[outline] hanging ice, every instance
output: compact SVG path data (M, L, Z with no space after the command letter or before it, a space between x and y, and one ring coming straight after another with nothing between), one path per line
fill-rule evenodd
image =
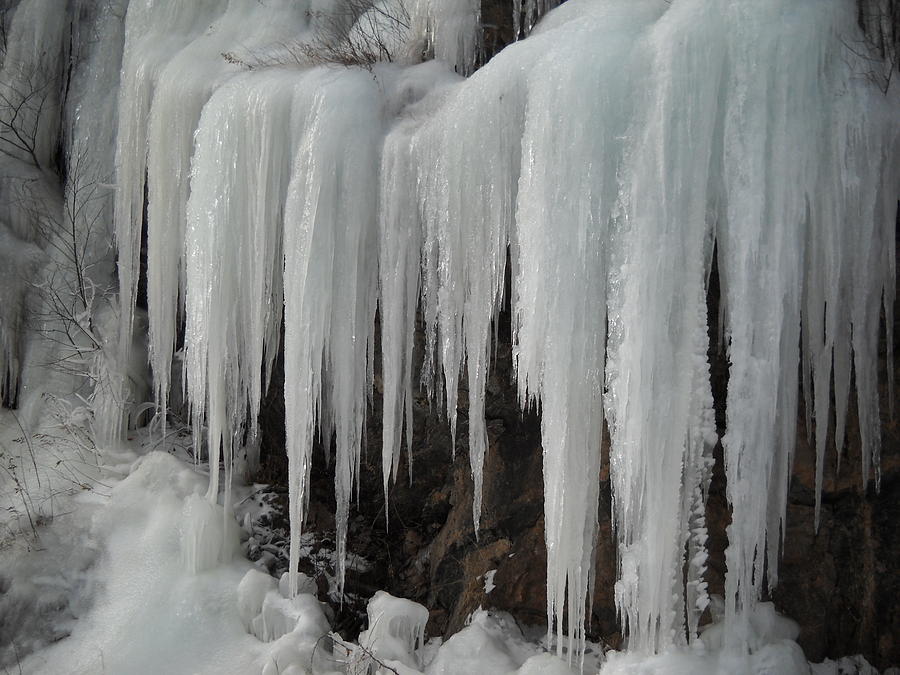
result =
M724 438L728 492L734 515L729 530L727 607L732 617L744 616L765 583L776 584L779 540L783 535L787 492L795 435L803 292L807 296L802 331L806 348L804 374L813 383L817 438L817 516L827 422L832 357L837 407L837 443L842 443L850 371L848 339L852 335L863 449L863 479L868 480L870 462L877 465L878 404L874 366L881 301L893 305L892 209L878 198L896 178L887 168L885 152L896 146L896 134L881 116L886 102L875 88L858 82L838 35L854 22L851 8L842 3L798 3L789 10L775 1L758 8L736 6L729 12L733 87L726 93L723 176L727 205L719 231L731 368L727 405L727 432Z
M458 408L466 409L477 529L487 438L484 412L491 339L502 306L509 255L515 359L520 401L542 411L549 623L579 639L592 592L601 439L605 414L610 430L610 466L619 557L618 608L634 648L653 651L694 640L705 604L705 501L715 437L707 349L706 286L716 245L729 371L725 460L731 513L726 589L729 623L741 629L765 585L775 583L801 382L819 453L817 492L821 489L833 379L837 446L842 445L853 371L862 433L864 478L878 474L877 346L881 310L892 330L897 169L896 88L885 95L862 78L843 44L858 37L851 3L841 0L743 0L723 5L702 0L568 1L481 70L410 107L432 86L452 81L442 67L309 68L297 62L235 75L240 59L219 59L230 43L263 44L303 29L302 7L278 3L278 12L251 1L178 3L133 0L128 11L120 100L116 213L124 328L130 329L144 201L144 173L148 176L151 327L157 396L164 405L177 320L182 228L184 240L188 386L196 431L207 425L215 497L218 459L253 431L264 381L278 342L283 303L293 576L316 436L328 454L334 439L339 558L346 549L347 523L372 379L376 293L380 309L384 383L383 485L397 476L403 427L411 440L413 344L417 307L425 323L425 388L444 403L455 443ZM474 63L477 2L412 2L400 63L416 61L425 47L462 73ZM554 2L515 2L526 29ZM729 639L742 650L748 641L739 629ZM337 38L353 36L350 20ZM467 384L468 407L457 398Z
M382 473L384 494L387 501L389 479L396 476L400 459L401 437L405 430L409 461L409 476L412 480L412 463L413 343L421 282L422 232L421 205L417 188L418 176L415 137L424 120L443 100L448 85L457 79L439 67L426 64L406 72L412 77L398 77L392 82L393 100L406 104L397 123L385 139L382 150L379 219L379 309L380 313L383 389ZM440 91L425 100L418 100L434 87Z
M151 364L154 376L156 403L165 416L178 321L185 294L182 258L191 156L194 149L193 138L204 106L212 93L239 70L239 66L221 55L239 45L241 54L251 54L294 37L306 27L307 4L293 0L262 4L254 0L230 0L224 14L203 33L170 58L160 73L158 85L153 93L147 136L149 150L147 162L148 221L147 249L148 302L150 317ZM273 213L246 211L247 224L262 228L274 228L284 197L268 195L258 201L257 209L267 209ZM276 340L280 329L280 284L271 275L256 278L257 287L248 291L253 299L261 296L260 282L277 287L275 302L267 312L276 312L270 323ZM250 402L249 423L255 428L261 384L257 381L250 384ZM221 185L217 194L236 199L232 185ZM255 121L258 114L255 107L243 110L249 125ZM249 128L242 132L252 144L254 130ZM250 353L251 362L262 362L261 353ZM274 342L267 355L271 359L278 348ZM236 106L244 102L239 94L231 101ZM258 379L248 362L248 376ZM233 178L243 184L246 177L242 174ZM266 134L266 122L260 122L261 133ZM257 337L255 350L261 349L262 340ZM258 147L256 153L268 152L268 147ZM252 164L244 169L253 177ZM261 330L257 320L252 330Z
M317 426L328 454L332 435L335 443L335 475L338 575L343 586L349 503L358 472L367 396L371 383L368 366L374 346L374 322L377 281L377 173L383 123L378 82L365 71L312 70L296 89L291 123L296 148L285 208L284 244L285 350L285 396L291 520L291 592L295 593L300 530L309 496L309 475L312 450Z
M438 113L415 135L414 143L420 206L423 220L423 311L426 324L426 367L423 372L430 392L443 390L455 450L458 394L465 363L468 393L469 461L474 483L473 519L477 533L481 506L482 469L488 441L484 417L484 405L492 323L496 321L502 303L509 231L513 219L521 140L523 107L515 79L500 68L480 71L450 95ZM500 103L485 109L478 104L490 95ZM431 372L430 359L435 358L440 371Z
M120 319L120 363L128 363L132 332L133 312L140 273L139 264L142 228L144 216L150 106L160 73L170 58L202 31L222 10L221 3L214 0L200 0L188 3L173 3L162 0L136 0L129 2L125 25L125 41L119 99L119 120L116 147L117 188L115 204L116 239L119 251Z
M598 94L583 96L580 91L585 82L602 83L623 65L614 57L626 51L637 33L659 10L646 4L638 10L597 11L579 29L566 34L567 47L546 58L538 58L527 79L527 112L516 218L517 270L514 293L515 353L520 399L523 406L540 404L544 453L544 500L547 553L547 625L561 634L566 621L569 635L583 642L583 616L593 593L593 572L598 523L600 447L603 424L604 352L609 227L618 192L617 176L621 157L621 138L628 118L627 91L613 83ZM533 41L545 49L558 37L552 32L521 44L523 49ZM587 120L603 120L602 132L591 128ZM563 640L556 643L561 655Z

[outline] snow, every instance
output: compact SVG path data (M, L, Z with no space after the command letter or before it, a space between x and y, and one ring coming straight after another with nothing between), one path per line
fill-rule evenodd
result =
M60 82L70 48L79 56L64 111L56 87L37 85L46 109L0 109L0 185L12 198L0 205L0 369L5 396L24 390L21 440L4 412L3 437L14 463L3 491L5 537L19 538L63 504L77 510L83 558L100 580L69 640L26 657L31 671L303 670L329 628L309 581L297 572L315 446L335 470L337 590L342 593L351 499L360 482L360 455L374 387L376 312L380 319L384 398L381 479L387 501L405 437L412 481L413 341L419 311L426 335L422 386L446 415L455 448L460 415L466 420L477 537L488 439L485 390L501 309L509 302L519 402L541 412L547 556L547 649L555 638L556 657L540 655L502 621L480 612L425 664L425 608L376 594L363 647L400 669L432 673L552 671L585 665L585 619L593 596L601 443L607 425L618 572L614 593L629 652L610 656L602 672L808 672L794 636L759 598L776 582L802 386L808 432L815 440L817 525L832 413L839 461L854 382L861 438L863 486L880 483L878 346L883 312L890 369L896 283L897 88L884 93L861 76L866 60L844 47L858 38L853 4L840 0L743 0L723 5L700 0L571 0L552 12L553 0L515 1L516 42L469 77L477 58L478 2L418 0L409 4L409 25L387 39L396 63L349 68L288 59L339 6L328 2L123 0L101 7L21 0L11 17L0 77L0 98L9 99L41 77ZM258 576L241 557L232 490L256 462L260 405L279 348L284 350L290 533L290 572L280 584ZM66 259L50 230L66 225L91 258L63 279L87 272L90 294L75 311L94 349L74 341L85 372L66 379L37 366L67 356L37 332L24 329L29 288L44 288ZM701 631L700 617L708 606L705 504L717 440L710 380L708 326L716 319L729 362L723 461L731 510L723 622ZM197 462L206 447L208 478L168 455L126 449L125 426L136 425L152 395L164 441L182 321L185 383ZM398 7L382 0L343 25L338 40L368 39ZM136 306L146 206L149 326ZM61 127L71 172L61 190L50 172ZM718 257L721 317L705 315L714 251ZM49 429L64 429L70 445L34 449L26 440ZM118 297L105 234L114 229L118 251ZM54 457L85 475L48 476ZM93 491L100 479L116 483L104 503ZM143 375L148 331L153 392ZM30 127L31 146L14 133L17 123Z
M493 569L487 572L483 575L484 579L484 592L486 595L491 593L496 587L494 580L497 570Z
M418 669L421 665L414 653L424 645L425 631L429 616L428 610L424 606L406 599L394 597L383 591L378 591L367 604L368 629L360 633L358 643L363 652L359 657L363 663L370 656L381 661L396 661L411 669Z

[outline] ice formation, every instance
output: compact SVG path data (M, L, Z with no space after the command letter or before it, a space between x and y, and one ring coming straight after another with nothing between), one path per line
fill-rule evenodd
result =
M411 669L422 667L414 654L425 644L425 630L429 615L428 610L423 606L407 599L395 597L383 591L378 591L370 600L367 606L368 628L359 635L359 644L363 651L360 656L364 662L370 654L382 661L398 661Z
M185 292L185 273L182 262L193 149L202 111L214 92L240 69L221 55L236 45L245 53L291 37L305 28L307 7L301 2L261 3L246 1L230 1L224 13L206 32L172 56L162 69L151 104L147 134L148 238L147 242L148 302L151 319L151 359L158 407L166 410L173 354L177 339L177 318L181 313ZM208 118L228 137L216 151L245 153L231 158L242 163L256 163L260 170L249 173L260 184L247 186L246 196L228 190L230 185L203 185L231 203L220 208L235 210L236 222L259 227L263 236L269 232L272 242L256 241L246 255L253 255L255 246L267 251L256 278L245 282L254 299L264 292L260 284L273 286L273 303L255 304L264 315L247 318L250 330L257 332L245 349L262 350L263 340L258 331L269 330L269 339L277 340L281 314L280 286L274 284L272 267L281 257L279 228L283 185L279 182L284 163L283 157L266 157L273 143L267 135L281 131L284 125L277 117L277 102L269 102L263 94L242 89L230 96L219 94L216 104L222 109L217 119ZM255 371L249 375L250 420L256 422L261 384ZM261 355L242 353L241 362L260 363ZM267 353L270 362L277 348L277 341ZM224 162L224 153L208 159ZM201 165L199 181L207 176Z
M156 402L164 416L183 322L184 374L198 453L205 438L211 467L207 501L184 535L188 567L200 570L228 557L203 527L229 515L229 484L236 451L253 443L261 400L278 350L283 348L292 548L288 595L298 594L297 560L315 445L334 455L339 571L343 577L350 500L357 486L367 410L374 382L376 311L380 319L384 396L382 480L386 498L399 469L401 445L412 448L413 337L419 313L425 329L424 387L446 412L455 443L458 409L467 409L476 532L488 435L483 412L492 341L503 304L510 303L519 403L542 412L548 624L581 645L592 592L602 438L607 425L619 570L615 599L633 650L651 653L697 641L699 618L707 604L705 502L716 439L708 358L710 322L718 321L730 365L723 446L730 508L725 645L739 652L751 648L752 620L764 587L776 582L801 387L817 454L817 515L831 415L841 449L854 380L863 452L862 481L879 481L878 339L882 312L892 369L896 188L900 179L896 86L885 93L865 79L865 59L845 46L859 38L852 0L741 0L724 5L706 0L569 0L516 0L516 42L475 73L479 2L414 1L391 63L342 68L309 51L336 2L131 0L100 10L80 2L77 25L97 39L65 40L67 12L48 0L22 0L15 11L0 79L0 94L8 97L31 71L62 74L67 41L85 52L72 78L76 92L63 116L70 167L83 148L103 187L115 189L114 209L94 204L84 223L115 219L121 328L105 367L114 392L101 407L121 406L135 323L142 231L147 234L150 353ZM46 170L56 150L58 119L37 116L33 146L17 149L8 111L0 110L3 184ZM0 204L0 244L34 255L32 216ZM333 34L339 52L395 5L376 0ZM0 326L7 363L17 336L21 286L5 284ZM722 315L708 318L706 300L715 253L718 264ZM289 601L270 589L272 608ZM285 630L266 625L267 640ZM115 143L102 141L115 125Z

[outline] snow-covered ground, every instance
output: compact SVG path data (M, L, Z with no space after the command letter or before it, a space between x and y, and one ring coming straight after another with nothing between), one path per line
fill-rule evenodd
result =
M160 443L160 430L138 429L122 447L83 457L84 447L72 441L72 428L60 428L58 415L44 419L40 433L25 433L11 410L0 412L0 441L6 467L14 466L28 492L2 491L4 537L0 553L0 667L11 673L58 674L168 674L385 673L441 675L560 674L575 672L640 675L743 673L834 675L874 673L860 657L810 666L794 641L796 626L763 603L754 619L754 655L740 658L722 650L722 626L711 626L695 646L650 657L604 651L603 646L589 643L583 664L566 662L549 651L542 629L521 629L512 616L484 610L476 611L465 629L445 641L428 635L426 607L379 592L369 603L369 627L354 644L331 632L328 607L314 596L316 585L301 575L299 593L291 600L286 577L275 579L246 557L251 537L267 507L254 497L260 486L236 486L236 517L203 498L209 483L208 467L194 464L187 450L190 438L170 428L166 444ZM53 491L51 512L49 498L26 509L21 505ZM18 469L34 452L31 472ZM28 521L28 512L34 513L34 530ZM81 477L76 484L69 469Z

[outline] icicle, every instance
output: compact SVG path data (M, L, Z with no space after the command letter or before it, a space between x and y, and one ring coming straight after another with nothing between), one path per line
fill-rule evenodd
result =
M238 76L217 90L203 109L198 129L187 212L186 250L187 310L185 370L197 443L201 427L207 421L210 470L210 499L217 499L219 448L223 449L226 474L232 470L230 456L234 443L242 444L245 430L255 428L261 394L261 374L277 348L281 313L282 207L288 187L291 147L282 140L289 135L293 79L277 71Z
M515 40L529 35L532 29L541 17L559 4L560 0L513 0L513 23Z
M426 64L409 71L411 77L397 79L388 95L389 99L401 99L405 104L399 121L385 139L382 152L379 218L379 299L381 330L383 393L383 486L386 502L388 497L388 484L391 477L395 479L400 459L400 445L405 421L406 445L408 450L409 476L412 481L412 389L414 332L420 285L422 246L422 228L417 187L418 173L414 135L422 126L423 110L432 113L439 102L443 102L447 84L458 81L441 68ZM443 92L423 101L418 100L425 95L420 79L427 76L426 92L434 87Z
M285 391L291 521L290 586L295 593L300 531L308 498L310 462L316 424L334 429L338 576L341 588L344 580L347 529L352 485L358 472L361 437L365 418L367 371L366 359L373 336L377 274L377 232L376 209L378 156L382 126L378 84L366 71L312 71L301 88L296 89L292 126L299 136L285 208ZM329 420L321 416L326 397L330 408Z
M239 44L244 52L252 53L269 45L285 41L305 29L308 6L291 0L261 4L254 0L230 0L224 15L171 59L160 74L150 111L148 137L149 151L147 165L148 214L147 264L149 313L151 317L150 350L157 407L163 415L163 434L177 321L185 293L182 252L193 138L203 107L215 89L240 68L222 55ZM249 423L255 429L261 385L251 367L246 375L252 378ZM265 374L269 373L278 344L273 344L267 355ZM279 314L272 322L277 326L280 322L280 298L274 308ZM260 212L262 220L271 223L275 216ZM280 282L270 277L265 281L280 289ZM278 211L281 201L264 206ZM252 327L258 330L266 326L257 320ZM262 289L255 288L256 298L263 299ZM253 362L262 362L259 354L251 356ZM263 340L257 336L254 343L261 347ZM259 307L268 308L267 303L261 301Z
M159 74L170 58L208 26L210 21L222 11L222 4L216 0L199 0L187 3L172 3L161 0L135 0L129 3L125 26L125 42L119 98L119 124L116 145L117 188L115 203L116 240L119 248L120 312L120 363L128 363L132 331L133 311L137 293L148 149L147 141L150 107Z
M633 31L650 17L638 18L641 12L609 12L587 21L582 30L566 35L567 47L534 68L528 80L528 98L517 209L514 299L515 361L522 407L541 401L543 450L545 530L547 546L547 627L561 635L566 622L570 641L569 659L583 651L585 610L590 604L598 525L600 447L603 423L603 389L608 227L617 192L618 138L625 125L625 92L614 87L582 97L582 82L603 82L610 69L621 67L608 56L633 38ZM604 119L609 127L597 134L585 120ZM520 46L545 46L531 38ZM557 640L557 652L562 656L563 640ZM623 43L612 37L621 29Z
M404 424L411 443L412 347L419 290L427 344L422 378L434 399L446 406L454 445L463 368L468 385L468 428L477 533L487 438L484 409L490 341L502 305L507 256L511 259L514 347L520 402L542 410L549 625L583 647L583 616L592 594L601 431L605 412L611 434L610 467L619 561L616 601L633 648L653 652L694 640L707 602L705 500L715 437L709 377L707 325L718 319L731 364L724 443L728 497L733 509L726 586L730 646L746 649L746 625L764 584L775 584L793 450L801 375L816 430L818 518L833 380L837 446L843 444L852 370L857 383L864 480L879 476L877 349L880 311L893 317L898 132L891 116L897 101L857 78L838 29L855 24L843 0L742 0L720 7L705 0L565 4L471 78L409 108L444 72L440 68L272 69L240 75L213 54L235 36L257 45L300 26L300 10L285 3L281 20L248 0L178 4L134 0L128 14L122 74L116 213L125 330L131 329L145 173L149 169L154 365L164 399L177 313L179 228L184 227L187 333L186 373L196 433L209 426L212 500L217 497L219 453L225 453L226 497L233 449L252 433L264 379L278 343L280 306L284 297L287 431L291 528L291 592L296 593L300 533L308 503L312 448L317 436L328 455L334 439L339 571L343 580L350 497L359 486L360 450L373 378L376 288L380 289L384 383L383 485L396 477ZM416 2L436 55L463 71L472 64L471 2ZM715 236L718 245L722 314L707 318L705 300ZM517 31L527 32L553 1L516 0ZM190 194L183 181L196 127Z
M611 446L610 455L614 524L619 542L620 577L616 584L616 603L629 636L629 646L642 651L656 651L685 642L683 569L686 538L703 509L702 489L709 472L708 447L715 441L708 370L705 300L707 216L725 32L715 11L706 6L704 23L693 21L695 8L683 2L663 14L636 49L650 54L647 64L638 59L637 68L648 73L647 89L633 102L639 113L626 136L634 141L626 150L619 209L611 239L612 255L609 307L610 318L607 377ZM693 570L689 564L689 597L697 586L703 552L699 530L691 540ZM697 609L690 606L687 615L695 625Z
M411 472L412 388L413 352L416 311L418 305L421 233L416 197L416 168L411 156L408 136L401 131L388 137L384 147L381 172L383 176L379 222L379 241L380 308L383 387L383 410L382 467L384 496L387 505L389 479L396 476L400 458L400 444L404 420L406 424L406 439ZM386 519L390 509L385 508Z
M731 85L727 93L724 135L724 186L727 202L725 217L719 231L721 272L726 280L730 370L727 403L727 433L723 439L728 496L733 510L727 553L726 616L735 631L729 638L737 648L746 641L744 625L763 585L764 571L771 586L777 579L778 540L783 529L788 483L795 439L799 361L800 307L807 221L806 199L813 194L807 148L814 149L820 136L819 72L824 44L821 35L829 11L810 12L810 5L798 6L786 17L782 3L769 3L767 7L735 6L730 12Z
M481 27L480 4L479 0L416 0L413 18L427 31L427 41L435 58L446 63L455 68L458 73L468 75L474 70L476 59L481 43L480 33Z
M481 507L482 469L488 440L484 418L484 403L491 325L498 315L502 299L509 231L513 217L520 154L523 105L517 79L508 77L507 71L501 68L480 70L443 105L439 114L416 136L419 195L424 223L423 263L426 271L423 287L424 316L427 323L426 349L435 348L443 377L446 408L455 447L458 391L464 362L467 368L468 398L469 455L474 487L473 519L477 535ZM477 103L491 99L499 103L486 109Z

